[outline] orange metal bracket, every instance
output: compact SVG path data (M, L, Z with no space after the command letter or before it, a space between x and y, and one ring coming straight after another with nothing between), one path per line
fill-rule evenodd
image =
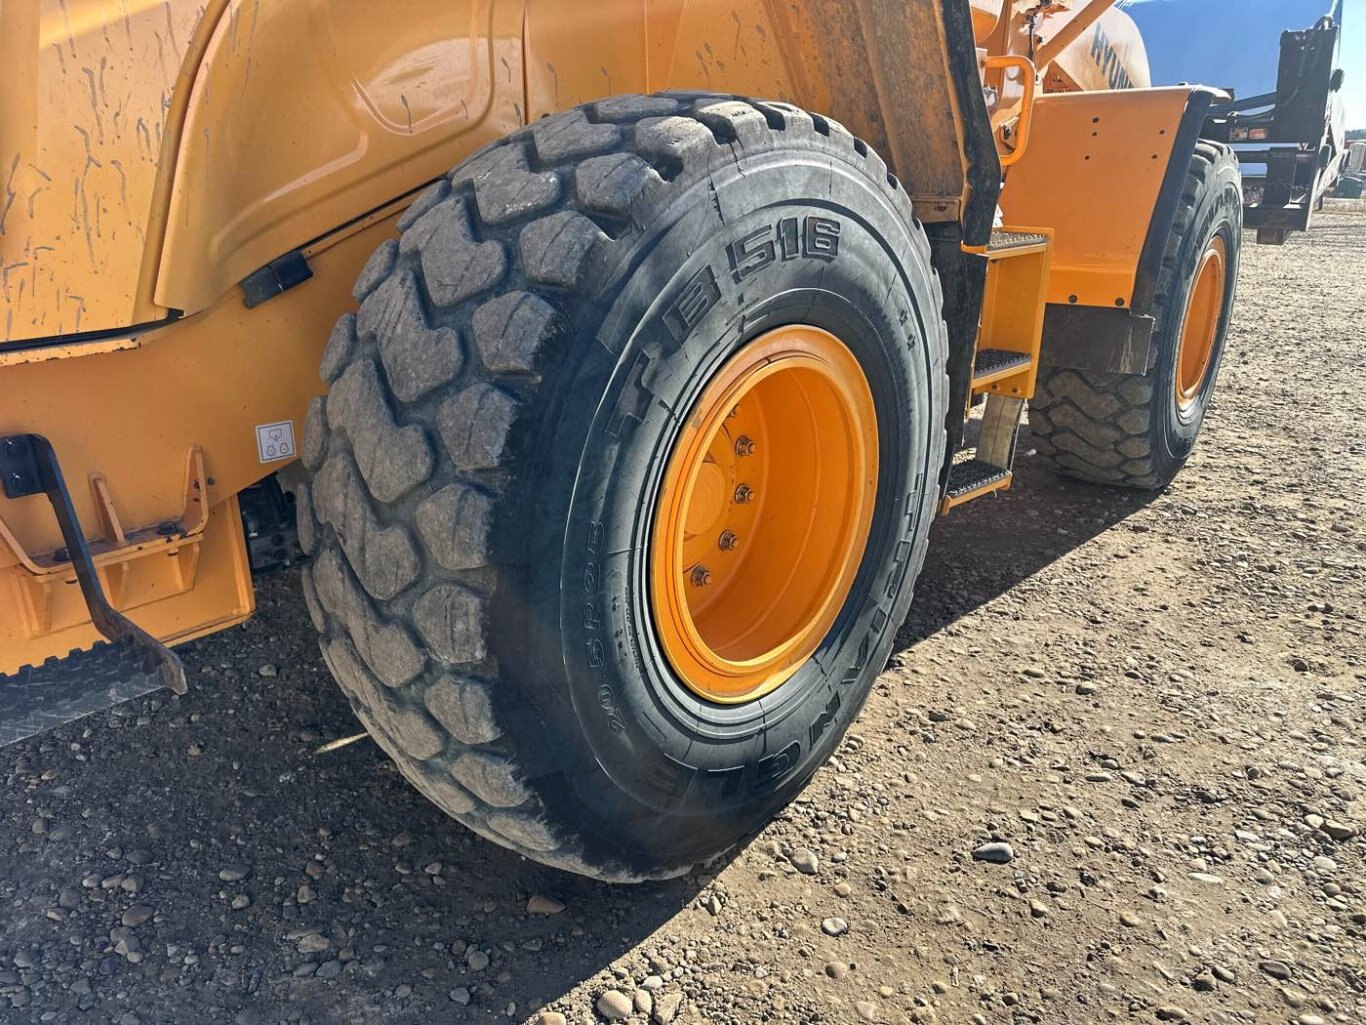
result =
M987 56L984 61L984 68L993 71L1005 71L1011 68L1019 70L1023 79L1024 93L1020 106L1018 121L1013 133L1015 137L1013 146L1009 148L998 145L1001 167L1007 168L1017 163L1023 158L1028 147L1032 122L1034 102L1038 88L1038 76L1035 64L1029 58L1017 55ZM1003 137L1006 132L1007 121L997 128Z
M139 561L154 556L170 556L170 577L156 589L163 595L183 593L194 587L200 547L209 519L208 487L202 451L196 447L188 452L184 504L179 518L132 530L125 529L118 515L105 476L92 472L90 481L103 536L89 542L91 558L103 588L113 608L123 608L130 600L128 581ZM60 548L52 552L33 554L24 549L4 520L0 518L0 544L10 549L18 563L11 571L18 586L28 634L32 637L51 632L54 592L71 581L74 571L69 553Z

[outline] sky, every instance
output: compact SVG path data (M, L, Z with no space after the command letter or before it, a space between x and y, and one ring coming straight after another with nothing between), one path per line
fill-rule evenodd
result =
M1119 5L1138 22L1149 51L1155 84L1174 84L1181 81L1197 81L1216 86L1234 86L1241 96L1274 91L1280 34L1283 30L1307 28L1341 1L1344 7L1341 17L1344 30L1339 61L1347 76L1343 94L1349 128L1366 128L1366 0L1128 0Z

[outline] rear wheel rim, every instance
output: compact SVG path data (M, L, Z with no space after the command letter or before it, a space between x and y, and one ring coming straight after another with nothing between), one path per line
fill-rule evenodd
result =
M873 515L878 471L877 423L871 388L856 358L835 335L807 325L788 325L757 337L719 370L695 404L673 449L656 505L650 559L652 617L665 654L680 682L704 701L733 705L754 701L782 686L819 647L848 599L864 552Z
M1205 250L1195 276L1181 334L1175 379L1177 406L1187 411L1198 402L1209 374L1223 311L1226 285L1227 249L1222 235L1215 234Z

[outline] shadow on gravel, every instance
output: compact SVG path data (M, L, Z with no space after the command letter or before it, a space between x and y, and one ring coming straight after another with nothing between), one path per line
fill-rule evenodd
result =
M0 1022L97 1021L139 1025L164 1022L246 1025L271 1022L521 1021L638 945L647 952L670 944L651 938L698 895L695 881L619 889L544 868L490 844L448 819L408 784L368 738L320 755L320 746L361 730L320 660L293 572L259 580L258 614L248 625L182 648L190 691L178 700L161 691L0 752L0 907ZM530 897L548 897L566 906L559 914L529 914Z
M1021 454L1012 490L975 501L936 521L914 603L897 636L896 652L903 652L1042 571L1072 551L1141 510L1161 494L1086 484L1055 475L1039 458ZM1022 454L1030 446L1027 433L1021 439Z
M361 731L321 662L292 572L260 580L258 615L245 626L182 648L191 683L185 698L156 693L0 752L6 795L0 805L0 996L9 1004L0 1021L68 1021L78 1010L95 1010L89 1020L135 1023L401 1022L522 1020L638 946L646 953L672 947L669 924L697 895L696 880L633 888L608 887L544 868L477 838L444 816L404 780L368 738L322 754L323 744ZM902 651L1020 583L1142 507L1152 496L1062 482L1025 457L1014 492L968 506L936 525L917 600L897 639ZM532 896L548 897L566 906L558 915L529 914Z

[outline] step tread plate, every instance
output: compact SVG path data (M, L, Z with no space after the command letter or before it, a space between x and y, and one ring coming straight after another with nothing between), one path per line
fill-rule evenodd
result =
M157 661L127 641L114 643L102 642L87 650L74 652L64 658L49 658L39 666L24 666L11 675L0 674L0 748L150 692L164 685Z
M1009 479L1012 475L1010 470L975 459L969 459L952 465L946 495L948 499L955 500L982 489Z
M1043 245L1047 244L1047 237L1039 233L1010 231L1005 229L997 228L992 231L991 239L987 248L988 253L1004 252L1011 250Z
M1005 371L1029 368L1032 358L1027 354L998 349L982 349L977 352L974 367L974 380L996 375Z

